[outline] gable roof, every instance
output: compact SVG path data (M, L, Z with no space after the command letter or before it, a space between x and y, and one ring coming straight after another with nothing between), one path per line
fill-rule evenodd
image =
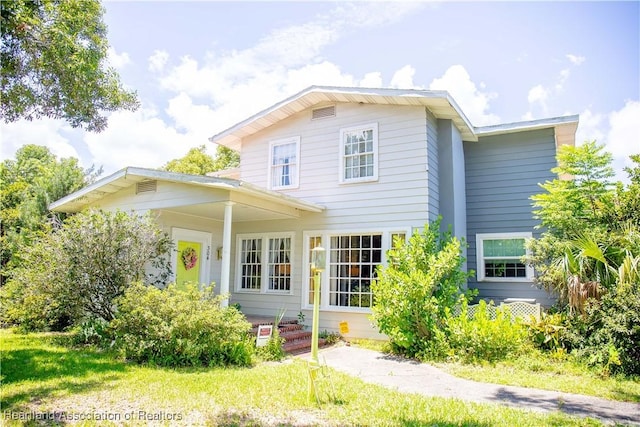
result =
M264 189L249 183L233 179L207 176L185 174L144 168L127 167L50 204L49 209L53 211L68 212L77 212L89 205L107 196L146 180L154 180L165 181L229 191L242 194L257 199L273 202L299 210L313 212L320 212L324 210L323 206L296 198L277 192Z
M241 139L256 133L292 115L318 104L328 102L343 102L388 105L401 105L426 106L439 119L451 119L462 135L463 140L477 141L473 126L447 91L439 91L404 89L382 89L324 86L312 86L278 103L209 138L210 141L239 151Z
M575 133L578 123L578 115L477 127L473 126L448 91L437 90L339 87L335 86L311 86L293 95L209 138L210 141L239 151L242 138L252 135L288 117L319 104L330 102L347 102L384 105L410 105L427 107L437 119L451 119L458 129L464 141L478 141L479 136L485 136L548 128L554 128L556 136L556 145L574 144Z

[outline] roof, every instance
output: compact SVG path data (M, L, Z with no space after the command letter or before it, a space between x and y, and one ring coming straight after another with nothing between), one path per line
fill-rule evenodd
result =
M320 86L312 86L280 102L209 138L210 141L239 151L241 139L256 133L292 115L319 104L329 102L340 102L387 105L394 105L425 106L439 119L451 119L459 130L464 140L477 141L473 126L447 91L439 91L404 89L386 89L363 88Z
M49 207L51 211L72 212L78 212L90 204L139 182L147 180L158 180L225 190L240 193L255 198L276 202L282 205L309 212L321 212L325 208L317 204L299 199L277 192L264 189L249 183L234 179L185 174L151 169L132 167L128 167L118 171L111 175L101 179L67 196L52 203Z
M558 146L566 144L574 144L575 136L579 120L579 115L564 116L543 119L510 123L479 127L474 128L476 135L480 137L498 135L539 129L554 128L555 132L556 144Z

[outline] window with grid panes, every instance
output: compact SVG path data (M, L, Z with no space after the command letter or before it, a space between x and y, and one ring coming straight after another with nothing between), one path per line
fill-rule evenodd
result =
M525 245L526 239L531 237L531 233L503 233L501 234L477 234L478 279L489 281L506 281L510 280L519 281L533 280L533 269L524 262L523 258L527 253Z
M359 307L366 308L371 307L373 299L370 287L371 283L376 277L376 267L382 263L382 234L363 234L361 235L330 236L329 263L329 305L343 307Z
M322 246L322 236L310 236L308 242L309 240L309 251L307 255L308 257L308 269L309 273L308 282L308 304L313 306L314 298L314 275L311 267L312 251L314 248ZM320 299L322 302L322 295L320 295Z
M270 167L269 171L270 181L270 188L274 189L293 188L298 186L299 170L299 137L282 140L274 141L270 144Z
M291 287L291 237L269 238L268 289L272 291L289 291Z
M377 179L378 175L377 164L378 134L378 127L376 123L364 126L344 129L341 130L341 182L346 182L369 181Z
M260 290L261 286L262 270L262 239L258 238L256 239L242 239L241 242L240 258L241 276L240 288L244 290Z

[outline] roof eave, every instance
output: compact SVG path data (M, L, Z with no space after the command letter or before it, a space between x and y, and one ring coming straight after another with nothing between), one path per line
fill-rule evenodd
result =
M436 99L444 99L448 105L447 117L452 119L460 131L464 140L477 141L473 126L457 104L447 91L439 91L407 89L388 89L318 86L312 86L259 112L223 131L209 138L209 141L239 151L242 138L255 133L269 126L257 122L262 120L273 123L285 117L295 114L315 104L311 99L306 103L302 102L298 107L295 103L314 94L349 95L354 95L367 98L372 103L383 103L384 98L393 97L405 99L411 98L416 101L412 105L436 108L428 101ZM278 112L279 118L268 118ZM338 95L331 98L340 98Z
M133 167L127 167L86 187L50 204L49 209L53 211L66 211L61 208L95 192L99 192L101 188L114 183L129 176L145 179L153 179L186 184L210 187L250 194L259 197L272 200L294 208L312 212L320 212L324 210L323 206L273 191L263 189L235 179L185 174L149 169Z

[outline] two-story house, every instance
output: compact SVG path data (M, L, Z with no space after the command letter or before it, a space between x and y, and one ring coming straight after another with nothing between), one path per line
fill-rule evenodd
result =
M285 308L288 316L311 313L313 286L309 252L318 245L328 250L322 279L320 329L336 330L340 321L349 321L351 336L377 336L368 316L372 302L370 287L377 266L386 264L385 254L396 237L405 238L441 214L443 226L451 225L455 234L468 242L466 267L477 272L467 285L479 289L479 297L499 302L507 298L528 298L549 306L553 298L533 285L534 271L521 261L525 240L537 234L529 196L541 191L538 184L555 177L549 170L556 165L556 149L563 144L573 144L579 117L571 116L475 128L446 91L311 87L211 137L209 141L240 151L240 168L213 176L194 176L132 167L126 168L52 204L53 211L75 212L87 208L151 211L176 244L172 262L177 284L190 280L205 283L214 281L220 293L229 293L231 303L238 303L245 314L272 315Z

